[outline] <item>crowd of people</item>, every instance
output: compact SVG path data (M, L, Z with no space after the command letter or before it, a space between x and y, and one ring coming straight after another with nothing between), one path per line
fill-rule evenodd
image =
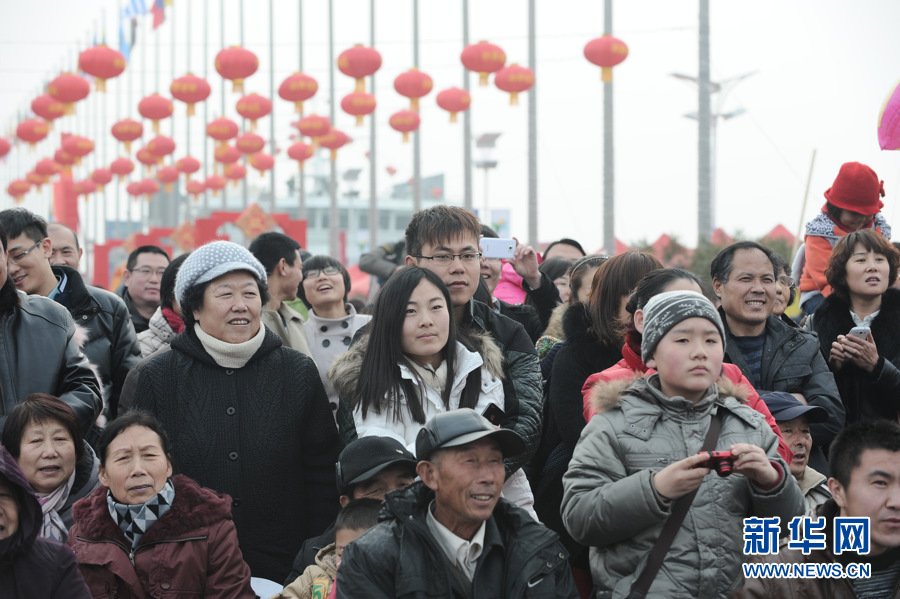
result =
M81 249L74 231L20 208L0 211L0 597L599 597L900 597L900 404L899 255L881 213L883 186L870 167L849 162L841 167L820 214L808 224L804 245L791 262L757 242L740 241L723 248L709 265L709 289L696 272L665 267L651 254L588 255L575 239L559 239L542 251L519 243L508 260L483 255L480 241L498 234L461 207L437 206L413 214L403 241L376 249L361 260L380 287L370 303L353 304L347 267L332 256L306 254L297 241L279 232L264 233L245 246L218 240L176 257L155 246L140 246L129 254L120 290L107 291L87 284L78 270ZM798 518L869 518L870 548L851 557L872 567L866 579L745 578L744 563L845 564L848 556L828 546L815 553L796 549L792 521ZM746 555L746 519L775 520L782 541L764 555Z

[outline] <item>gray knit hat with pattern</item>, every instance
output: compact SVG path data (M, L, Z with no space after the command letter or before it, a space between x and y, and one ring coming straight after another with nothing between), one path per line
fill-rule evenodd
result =
M641 353L642 362L646 363L651 358L656 347L662 338L676 325L684 320L694 317L704 318L712 322L716 327L722 339L723 347L725 343L725 332L720 316L711 302L702 294L692 291L671 291L658 294L650 299L643 308L644 322L644 329L642 334Z
M194 250L183 263L178 272L175 285L175 295L179 303L183 303L188 290L193 287L213 280L225 274L240 270L247 271L263 284L267 281L266 273L262 264L245 248L235 243L228 241L214 241Z

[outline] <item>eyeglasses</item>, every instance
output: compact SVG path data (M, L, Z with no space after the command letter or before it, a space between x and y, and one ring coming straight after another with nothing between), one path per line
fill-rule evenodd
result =
M23 260L36 248L40 245L41 241L37 241L27 249L19 252L15 254L8 254L8 261L18 265L22 260Z
M309 270L304 273L304 280L309 279L313 279L317 278L323 274L330 276L336 275L341 273L340 268L333 266L327 266L321 269L313 269Z
M443 266L449 266L457 257L463 264L471 264L480 260L483 254L479 252L467 252L460 254L440 254L432 256L417 255L415 258L432 260L436 264Z
M131 269L131 273L139 275L143 277L149 277L155 274L157 276L161 278L166 270L165 268L160 268L154 269L146 266L138 268Z

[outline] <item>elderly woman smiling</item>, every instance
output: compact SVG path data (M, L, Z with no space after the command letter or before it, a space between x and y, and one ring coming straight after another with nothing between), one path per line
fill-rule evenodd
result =
M71 507L77 500L87 495L98 486L98 460L89 445L83 441L75 413L69 405L54 396L39 393L30 395L13 409L6 422L2 436L2 443L16 460L34 490L42 511L42 525L40 536L64 542L72 524Z
M249 598L255 596L250 587L250 571L242 557L230 511L229 498L203 488L182 474L173 478L167 438L158 421L143 412L130 412L111 423L104 431L98 445L101 460L100 477L103 487L75 506L76 522L69 540L83 575L94 597L135 597L179 595Z
M130 373L131 404L156 416L171 437L175 471L188 475L202 485L230 495L242 552L255 577L283 581L303 540L321 533L333 520L338 506L333 469L340 443L316 366L309 357L282 345L281 339L261 323L261 310L267 299L266 274L262 265L248 250L231 242L217 241L198 248L183 263L176 278L176 293L185 322L185 331L171 341L171 350L148 359Z

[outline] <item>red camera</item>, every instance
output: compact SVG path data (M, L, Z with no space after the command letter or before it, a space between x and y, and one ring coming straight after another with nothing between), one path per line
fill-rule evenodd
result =
M708 460L700 464L700 467L709 468L715 470L717 474L721 477L729 476L733 471L735 459L731 451L713 451L707 453L710 455Z

